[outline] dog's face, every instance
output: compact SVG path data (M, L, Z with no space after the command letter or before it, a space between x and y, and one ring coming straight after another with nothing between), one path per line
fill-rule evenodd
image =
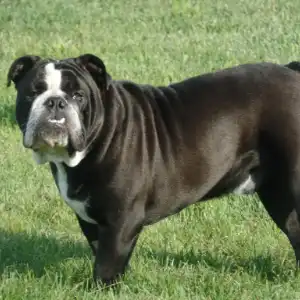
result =
M8 73L8 85L13 81L17 90L16 109L16 120L23 134L23 143L26 148L31 148L38 163L44 163L50 161L64 162L70 166L75 166L81 161L85 154L89 139L94 138L89 136L90 132L95 132L95 126L100 129L103 111L102 96L108 88L110 78L106 71L104 63L97 56L86 54L75 58L56 60L50 59L44 60L36 56L24 56L17 59L12 64Z

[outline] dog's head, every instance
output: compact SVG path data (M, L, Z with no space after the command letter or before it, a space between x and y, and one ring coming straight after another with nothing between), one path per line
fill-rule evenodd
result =
M107 73L103 60L91 54L86 54L78 57L60 60L46 59L30 55L20 57L13 62L8 73L8 87L13 81L17 90L16 105L16 120L23 134L23 143L25 147L33 150L34 156L38 163L44 163L49 161L58 162L64 162L70 166L75 166L82 160L90 143L102 126L103 118L103 104L102 99L109 87L110 77Z

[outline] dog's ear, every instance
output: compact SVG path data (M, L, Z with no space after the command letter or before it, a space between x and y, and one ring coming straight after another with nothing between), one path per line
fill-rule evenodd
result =
M15 85L20 81L29 70L33 68L36 63L41 59L39 56L30 55L26 55L18 58L12 63L8 72L7 79L7 84L8 88L11 84L11 81L13 81Z
M300 62L298 61L293 61L283 66L290 68L288 69L292 69L292 70L300 72Z
M100 89L108 89L111 82L111 76L107 73L105 65L101 59L96 56L92 54L85 54L75 58L75 62L82 68L88 71Z

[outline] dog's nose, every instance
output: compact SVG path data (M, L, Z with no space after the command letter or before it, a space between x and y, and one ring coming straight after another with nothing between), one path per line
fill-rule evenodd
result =
M66 106L66 102L63 98L59 97L49 97L45 103L45 104L49 109L54 110L64 110L64 109Z

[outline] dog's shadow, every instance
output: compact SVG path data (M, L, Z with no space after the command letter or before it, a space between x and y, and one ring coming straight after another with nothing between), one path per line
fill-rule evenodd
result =
M15 112L15 107L13 104L4 102L0 104L0 126L11 126L16 125Z
M68 240L59 239L49 236L30 234L24 232L16 233L7 232L3 230L0 230L0 278L5 274L15 273L20 274L30 271L37 278L44 276L48 269L52 269L53 270L62 268L61 265L71 259L85 259L83 258L91 259L91 255L88 246L83 243ZM80 280L83 278L73 278L73 281ZM54 277L56 272L52 272ZM77 272L81 273L82 269Z
M262 279L273 282L277 280L284 282L289 281L292 276L297 276L298 273L294 264L287 272L287 267L284 263L280 263L276 258L271 255L258 256L245 259L233 256L219 255L206 251L198 251L198 253L189 250L178 253L173 253L162 251L154 251L144 248L142 250L144 256L159 263L163 267L168 266L175 268L181 268L186 264L194 266L202 265L215 270L217 273L224 272L234 273L238 272L242 273L246 273L251 276L258 277ZM291 265L289 262L289 268Z
M50 269L56 270L52 272L55 278L56 271L61 271L61 264L68 260L77 259L83 259L92 260L92 256L87 245L83 243L44 235L28 234L24 232L14 233L0 230L0 278L6 273L16 273L21 274L29 271L33 273L35 277L40 278ZM208 251L201 251L195 254L193 251L186 250L179 253L173 253L164 251L154 250L142 246L135 250L140 252L144 258L148 259L162 266L169 266L173 268L181 268L186 264L196 266L200 264L213 269L217 272L231 272L229 273L241 272L270 281L280 280L281 282L290 280L292 276L298 274L292 267L288 273L284 263L280 263L276 258L270 255L260 256L244 259L232 256L220 255L215 254ZM82 273L89 272L84 265L77 270L79 274L72 275L71 284L81 282L86 280ZM61 279L67 281L70 274L61 274L66 277ZM86 274L88 278L92 274ZM89 285L89 281L85 281Z

